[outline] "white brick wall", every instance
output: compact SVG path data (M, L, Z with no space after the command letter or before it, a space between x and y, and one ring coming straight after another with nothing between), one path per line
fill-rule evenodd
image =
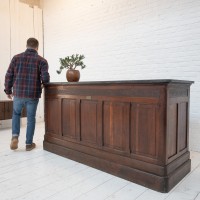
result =
M191 88L190 127L190 149L200 151L200 0L95 0L43 0L44 12L44 42L45 56L48 60L50 65L51 81L66 81L64 73L57 75L55 70L59 68L59 58L76 53L84 54L86 58L85 61L87 68L81 71L81 81L112 80L156 79L179 79L196 81Z

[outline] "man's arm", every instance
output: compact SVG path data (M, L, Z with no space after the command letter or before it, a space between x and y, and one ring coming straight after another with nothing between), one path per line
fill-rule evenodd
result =
M14 78L14 70L15 62L15 58L13 58L9 66L5 76L5 82L4 84L5 88L4 90L7 95L8 98L11 99L12 99L12 90Z
M41 78L42 84L48 83L50 80L50 76L48 72L48 67L49 69L48 62L45 60L43 60L40 65L40 70L41 76L40 74Z

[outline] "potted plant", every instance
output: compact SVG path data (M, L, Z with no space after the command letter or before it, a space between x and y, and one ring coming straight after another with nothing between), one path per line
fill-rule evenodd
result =
M81 69L84 69L86 66L83 62L84 57L85 59L84 55L74 54L73 55L65 57L66 58L61 58L59 59L60 63L60 69L56 71L59 75L61 73L63 69L67 69L66 77L68 82L78 82L80 78L80 74L79 70L76 70L77 67L81 67Z

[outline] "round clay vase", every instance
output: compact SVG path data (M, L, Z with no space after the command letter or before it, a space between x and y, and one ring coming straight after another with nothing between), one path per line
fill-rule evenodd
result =
M78 82L80 78L80 74L79 70L69 69L68 68L66 75L67 81L70 82Z

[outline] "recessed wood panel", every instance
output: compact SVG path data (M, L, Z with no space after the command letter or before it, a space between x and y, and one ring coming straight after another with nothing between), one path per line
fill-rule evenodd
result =
M168 133L167 144L168 158L169 158L174 155L177 154L177 125L178 125L177 121L178 117L178 113L177 104L172 104L169 106L168 121Z
M157 145L156 136L157 138L156 131L156 105L138 104L132 106L132 110L131 115L132 113L132 119L131 124L132 122L131 131L131 152L137 154L145 156L154 157L156 157L157 151L156 153Z
M187 103L183 102L184 103L179 103L178 106L178 128L179 126L178 131L178 151L180 151L186 148L187 146Z
M80 131L81 137L81 141L92 143L97 143L97 101L87 100L82 100L80 105L81 109L81 127L80 125L81 129Z
M12 101L8 102L10 101L6 102L5 103L5 117L4 115L5 119L12 119L13 107L13 102Z
M27 111L25 107L22 109L21 117L27 117Z
M61 117L62 123L62 135L66 137L75 138L76 136L76 100L70 99L63 99L62 102L62 119Z
M122 151L129 150L129 125L130 117L129 113L130 113L129 109L130 105L129 103L109 102L104 102L103 111L103 125L104 123L103 130L103 142L104 146L111 147L109 148L117 149Z
M60 109L60 101L57 99L53 99L51 100L47 100L46 102L45 113L47 126L45 127L47 127L47 131L51 133L56 134L58 135L60 131L59 132L60 122L60 114L61 116Z
M6 101L1 101L0 104L0 120L5 120L12 119L13 109L13 101L5 100ZM26 109L25 106L22 110L21 117L26 117Z
M4 118L4 102L0 102L0 120L3 120Z

